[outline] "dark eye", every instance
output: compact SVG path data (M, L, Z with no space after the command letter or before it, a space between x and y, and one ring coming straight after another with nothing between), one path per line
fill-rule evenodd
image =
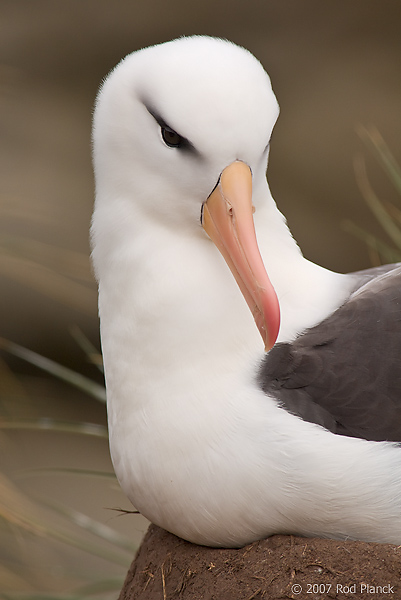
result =
M161 127L161 132L162 138L166 145L170 147L180 147L182 143L183 139L182 137L173 130L168 127Z

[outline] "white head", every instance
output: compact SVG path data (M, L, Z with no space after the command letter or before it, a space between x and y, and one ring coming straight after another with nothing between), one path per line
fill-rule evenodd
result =
M180 234L205 235L200 226L201 209L217 183L223 170L237 160L249 166L252 173L251 201L255 208L266 196L266 169L271 132L278 115L278 104L272 91L269 78L260 63L246 50L221 39L195 36L176 40L136 52L126 57L111 73L102 86L97 101L94 122L94 163L96 183L96 204L92 230L94 250L93 257L98 279L103 265L110 267L114 250L122 245L120 240L138 235L150 222ZM253 298L246 298L252 311L256 292L252 291ZM102 235L102 244L96 244Z
M234 160L242 160L251 167L254 177L254 186L258 177L265 178L268 148L271 132L278 115L278 104L272 91L269 78L260 63L246 50L226 41L208 37L195 37L179 39L130 54L113 70L102 86L97 101L94 122L94 161L97 191L112 187L135 197L136 210L153 212L156 217L171 217L168 194L174 192L174 203L181 201L180 210L175 213L183 219L194 219L198 224L200 207L215 186L222 170ZM191 146L179 148L168 147L162 138L160 124L164 124L188 140ZM152 186L152 199L138 196L144 177L148 191ZM165 181L176 181L175 189L169 188Z

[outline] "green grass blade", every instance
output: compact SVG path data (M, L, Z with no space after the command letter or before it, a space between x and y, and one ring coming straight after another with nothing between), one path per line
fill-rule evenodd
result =
M54 270L26 258L21 258L1 249L0 256L0 273L2 276L17 282L36 291L43 295L71 308L92 317L96 315L97 295L95 289L87 284L69 278Z
M86 435L108 439L108 435L107 428L102 425L82 422L77 422L59 421L49 418L40 418L38 419L0 419L0 429L30 430L43 431L58 432L70 434L75 434Z
M53 474L58 475L66 475L81 476L95 478L116 480L115 472L107 471L96 471L87 469L67 468L42 467L40 468L32 468L25 470L19 471L18 474L21 477L33 477L43 475Z
M359 156L355 159L354 164L355 174L358 185L363 196L369 207L387 234L397 247L397 248L401 249L401 230L394 221L371 187L367 177L365 163L363 157Z
M368 129L361 126L357 128L358 134L368 147L370 147L378 158L384 168L397 191L401 194L401 169L391 152L384 140L376 128L372 128Z
M114 600L117 596L123 585L124 577L104 580L79 588L74 594L41 593L19 592L0 592L0 600L86 600L87 597L97 594L96 600L99 600L99 596L106 598L110 598ZM109 595L110 592L114 592L112 596Z
M83 351L86 355L91 363L95 365L103 374L104 371L103 366L102 355L93 344L89 340L78 326L75 325L70 328L70 332L73 337L79 346Z
M7 340L0 338L0 348L19 358L24 360L46 372L72 385L85 392L94 398L102 402L106 402L106 393L105 388L88 378L41 355Z
M130 540L110 527L93 519L82 513L66 506L57 503L40 500L39 503L49 508L58 514L68 519L68 521L80 527L80 529L84 530L121 550L128 552L131 557L136 552L137 548Z
M48 537L90 554L104 559L126 568L129 564L132 552L136 551L133 545L129 546L129 541L124 544L118 538L119 534L109 533L104 528L111 529L99 523L97 530L95 524L88 523L86 515L79 516L75 515L75 519L67 517L69 522L68 527L56 526L50 526L47 517L37 504L32 503L24 494L20 492L12 482L0 474L0 517L6 522L22 531L41 537ZM105 547L104 545L89 541L87 532L91 529L92 533L112 543L114 548ZM81 527L82 534L72 534L70 530L72 522Z
M101 594L107 592L115 592L119 593L123 585L124 578L112 578L104 580L84 585L78 588L75 592L80 596L86 596L96 594Z
M84 596L80 595L66 595L62 594L56 595L49 593L23 593L19 592L15 593L0 593L0 600L83 600Z
M70 249L64 248L33 239L25 236L20 236L13 234L8 234L4 232L0 234L0 246L2 252L6 252L18 258L23 259L29 258L29 260L58 273L70 278L79 280L89 284L94 287L95 283L94 277L92 272L88 255Z
M380 255L382 263L393 263L401 261L401 252L378 239L372 234L359 227L351 221L345 219L342 224L342 228L349 233L353 234L366 244L373 252Z
M101 558L125 568L129 567L130 557L124 556L118 551L104 547L98 543L88 541L82 536L72 534L60 528L51 528L45 525L42 528L44 534L48 537L80 550L87 553Z

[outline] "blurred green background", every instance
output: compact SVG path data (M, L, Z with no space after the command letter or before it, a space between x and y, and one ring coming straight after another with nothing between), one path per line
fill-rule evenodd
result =
M397 193L381 167L356 132L359 125L377 127L398 161L401 155L401 4L395 0L269 0L185 2L181 0L106 1L102 0L0 0L0 336L65 365L101 385L102 376L86 343L99 347L95 286L90 268L88 234L93 198L90 132L94 100L100 81L124 55L141 47L165 41L181 35L206 34L228 38L255 53L270 75L282 110L272 138L269 179L271 189L306 257L327 267L344 272L369 267L372 259L364 244L342 226L345 219L385 239L379 224L368 208L357 185L352 161L358 153L365 157L370 182L382 198L397 204ZM136 515L119 516L108 507L132 508L111 477L99 473L112 473L105 434L105 404L3 350L0 361L0 598L33 597L115 597L146 524ZM81 432L83 422L97 424L99 429ZM70 330L75 325L87 337L83 340ZM61 423L69 423L70 433L63 432ZM110 529L89 532L102 524Z

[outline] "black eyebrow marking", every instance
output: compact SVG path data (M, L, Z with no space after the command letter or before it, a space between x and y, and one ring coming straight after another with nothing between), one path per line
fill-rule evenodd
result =
M192 143L192 142L178 132L168 124L166 122L156 110L148 103L143 100L143 103L146 109L149 113L155 120L161 128L164 128L173 132L177 134L181 139L178 149L188 152L195 155L200 156L199 152Z

